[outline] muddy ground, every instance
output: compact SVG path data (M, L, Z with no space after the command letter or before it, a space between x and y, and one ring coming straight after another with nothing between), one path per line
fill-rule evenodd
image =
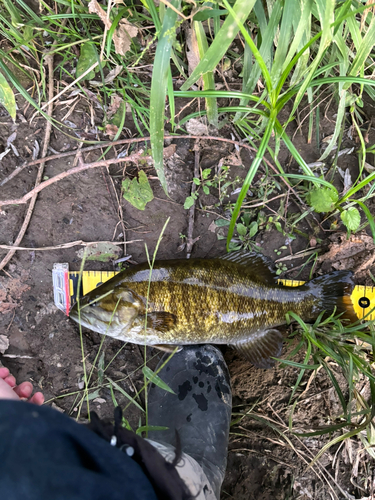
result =
M20 381L29 380L45 393L47 403L77 418L87 419L86 403L81 404L83 372L79 327L54 306L51 273L54 262L68 262L71 270L79 270L81 261L77 254L81 247L38 251L41 247L54 246L73 241L123 241L123 226L128 245L119 248L132 256L132 261L140 263L146 261L145 246L153 253L164 223L170 218L158 252L158 259L185 258L186 252L181 246L187 233L188 213L182 206L190 192L194 166L193 139L175 140L176 152L166 163L170 197L166 197L151 167L146 168L155 197L142 212L121 198L120 188L124 173L123 167L95 168L67 178L45 189L39 194L30 224L21 245L29 250L19 251L0 275L0 332L9 339L9 347L0 359ZM269 370L257 369L230 349L222 347L232 379L234 413L252 413L232 427L227 472L222 491L222 498L269 500L296 499L366 498L372 495L373 480L369 460L364 457L356 461L358 442L355 437L348 444L333 446L311 469L308 465L328 438L296 438L288 431L289 399L298 374L298 369L276 367ZM20 106L25 122L19 116L14 126L1 108L0 153L5 150L8 137L15 131L17 136L13 143L20 156L11 151L0 161L0 182L25 160L29 160L36 140L41 147L45 124L41 118L28 123L33 112ZM132 396L142 385L143 348L107 338L104 343L105 365L111 362L105 373ZM294 428L305 430L334 421L338 408L333 389L323 374L319 373L311 382L308 393L295 409ZM198 239L193 248L192 257L214 257L225 253L224 229L212 223L229 215L221 208L216 209L217 191L207 197L200 196L202 203L211 207L210 211L196 210L193 237ZM310 248L315 242L300 238L288 243L285 236L273 227L256 235L256 241L273 260ZM5 206L0 213L0 244L12 245L25 218L26 205ZM91 385L91 407L102 416L112 417L113 403L106 377L98 389L96 364ZM37 168L29 167L1 188L1 199L20 198L33 187ZM235 152L233 145L203 140L199 143L202 168L215 168L220 160ZM100 345L101 336L84 329L83 344L88 369L92 367ZM316 161L319 155L315 142L308 146L304 132L295 136L294 143L307 162ZM49 144L54 151L61 152L78 148L75 140L55 130ZM72 167L75 156L49 161L45 169L44 178L50 178ZM69 118L83 132L89 120L83 103ZM233 166L233 175L244 176L251 161L249 151L241 150L242 166ZM131 404L124 412L133 429L138 427L139 411ZM356 168L357 162L355 155L345 155L338 161L341 168ZM86 269L117 269L112 263L89 262ZM321 138L332 133L332 122L327 118L322 123ZM314 239L318 234L304 221L298 228ZM83 154L86 162L96 161L101 150ZM116 400L124 408L129 401L115 389ZM282 164L288 166L290 158L283 148L279 156ZM301 266L303 260L294 259L285 262L288 268ZM319 233L326 251L331 233ZM137 166L127 165L125 175L136 175ZM121 200L123 219L121 224L117 199ZM278 200L269 205L270 210L279 210ZM298 211L298 207L292 200L287 210ZM229 138L231 130L224 128L219 133ZM357 145L347 138L344 147ZM157 351L148 349L148 357L153 358ZM333 267L325 262L324 273ZM252 187L255 197L260 183ZM307 278L309 268L300 277ZM286 345L283 355L291 348ZM155 358L149 364L155 367ZM303 352L296 360L302 360Z

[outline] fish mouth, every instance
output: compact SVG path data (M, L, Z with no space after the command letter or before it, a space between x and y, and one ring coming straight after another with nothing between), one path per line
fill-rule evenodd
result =
M83 311L77 312L79 311L75 310L70 313L69 317L82 326L102 334L105 333L108 328L108 325L104 325L99 321L95 320L95 318L89 317L83 313Z
M79 309L76 303L70 312L69 317L81 325L89 329L101 334L106 334L112 336L113 325L114 318L108 317L106 316L111 316L107 312L103 310L99 307L90 307L90 303L86 302L88 303L84 304L80 303Z

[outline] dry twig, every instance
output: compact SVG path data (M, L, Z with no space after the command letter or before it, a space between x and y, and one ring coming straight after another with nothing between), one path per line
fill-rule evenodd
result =
M5 245L0 245L0 249L13 249L17 251L49 251L59 249L65 249L70 248L76 246L83 246L87 247L103 243L108 243L114 245L123 245L123 242L103 241L85 242L82 240L78 240L76 241L70 242L54 246L42 247L30 248L32 247L17 247ZM141 239L137 239L135 240L127 241L126 244L129 244L137 242L144 241Z
M194 196L196 189L196 185L193 181L191 191L191 195L194 201L193 205L189 208L188 225L188 230L186 248L186 253L187 251L186 257L190 259L193 246L199 237L193 241L194 218L195 212L195 201ZM195 157L194 174L194 178L198 178L199 174L200 155L199 150L199 141L197 141L194 147Z
M37 198L37 191L30 196L31 200L23 223L16 239L14 243L14 247L18 247L24 236L29 224ZM54 88L53 85L53 56L47 53L46 60L48 66L49 78L48 91L50 101L53 97ZM42 158L45 158L47 153L52 127L52 122L47 120L42 153ZM39 166L34 190L31 193L36 190L41 183L45 164L47 162L42 161ZM9 262L14 255L16 251L13 247L7 254L0 263L0 270L2 270ZM51 103L48 107L47 114L52 118L53 104Z
M0 184L0 188L26 168L36 165L44 161L50 161L76 155L77 153L77 149L73 150L52 155L43 159L34 160L16 168L10 175L2 180ZM81 153L85 153L101 148L127 144L132 144L150 141L150 137L145 137L141 138L133 138L107 142L102 142L96 145L87 147L81 149ZM213 140L231 143L245 148L253 152L257 150L239 141L234 141L229 139L212 136L203 136L205 137L190 135L166 135L163 139L200 139Z

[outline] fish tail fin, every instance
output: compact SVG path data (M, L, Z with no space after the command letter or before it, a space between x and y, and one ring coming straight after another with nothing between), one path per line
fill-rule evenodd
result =
M354 288L354 283L352 279L353 272L349 271L336 271L314 279L309 282L309 287L319 295L321 299L321 311L325 310L329 314L336 309L336 314L342 314L341 319L348 319L352 323L358 321L358 317L355 312L351 298L351 295Z

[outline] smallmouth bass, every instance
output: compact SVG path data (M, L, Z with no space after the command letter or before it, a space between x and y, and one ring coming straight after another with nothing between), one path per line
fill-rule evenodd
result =
M147 263L125 270L83 297L79 302L80 312L76 303L70 314L71 318L87 328L123 341L162 348L191 344L213 343L231 345L240 351L256 366L266 368L273 365L271 357L278 357L281 353L283 337L276 327L286 324L286 313L293 311L305 321L313 321L322 311L342 313L353 322L357 320L350 297L354 285L351 271L337 271L314 279L304 285L296 287L286 287L277 284L277 275L271 270L265 257L255 253L235 252L220 258L159 261L155 263L151 274Z

